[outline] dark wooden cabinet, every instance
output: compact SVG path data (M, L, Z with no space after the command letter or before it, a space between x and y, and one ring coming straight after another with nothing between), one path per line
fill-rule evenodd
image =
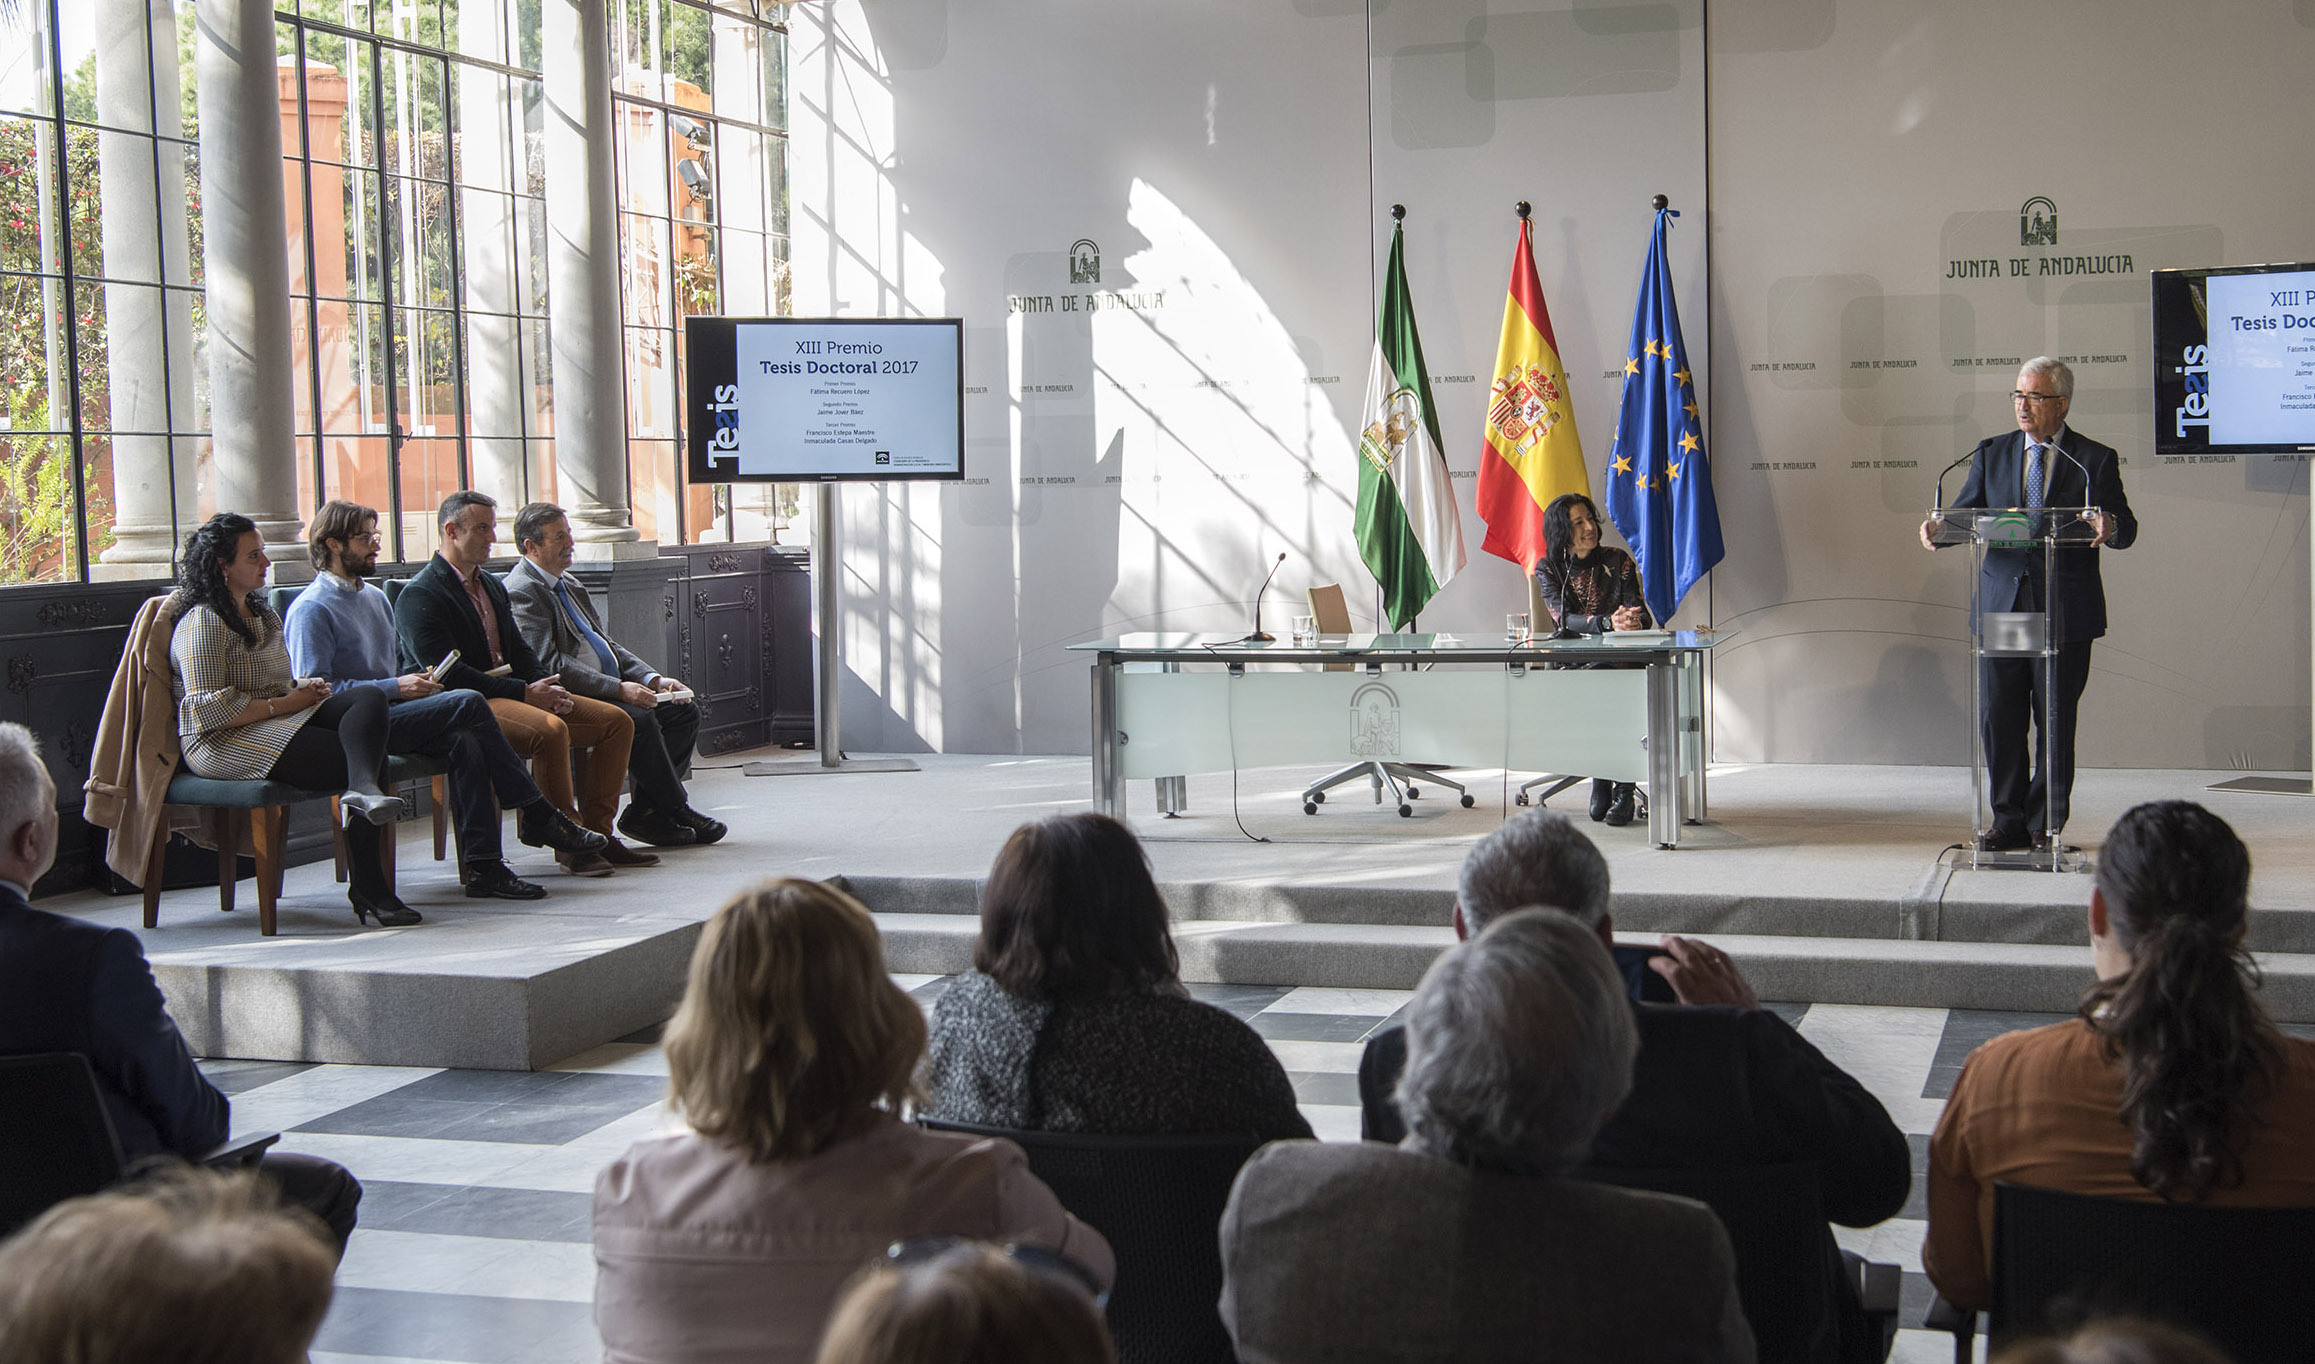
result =
M700 752L714 754L769 744L810 744L813 736L813 681L809 558L802 549L761 545L699 545L666 550L662 557L684 563L682 576L671 579L666 605L674 632L678 675L697 693L701 713Z

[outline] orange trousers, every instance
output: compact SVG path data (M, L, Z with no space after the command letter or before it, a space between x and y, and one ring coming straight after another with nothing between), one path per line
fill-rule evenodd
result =
M493 698L488 703L514 752L532 760L533 778L549 801L580 825L610 837L626 773L634 731L631 717L617 705L574 696L574 708L568 716L558 716L524 701ZM584 762L583 790L574 795L572 749L591 750Z

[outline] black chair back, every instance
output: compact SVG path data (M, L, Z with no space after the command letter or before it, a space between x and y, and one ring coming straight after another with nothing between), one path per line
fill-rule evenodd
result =
M394 604L403 590L407 585L407 579L396 578L382 580L380 584L390 606Z
M123 1169L119 1144L88 1061L76 1052L0 1057L0 1169L8 1172L0 1180L0 1238L9 1235L60 1201L105 1189L118 1180Z
M2304 1294L2315 1277L2315 1208L2239 1208L2112 1199L1999 1183L1995 1192L1990 1337L2068 1327L2085 1317L2124 1313L2172 1322L2210 1339L2237 1364L2306 1360L2309 1349Z
M1716 1214L1729 1235L1737 1268L1739 1299L1752 1329L1759 1364L1833 1364L1841 1358L1839 1311L1833 1297L1838 1267L1833 1260L1815 1164L1802 1162L1759 1167L1637 1170L1589 1167L1578 1170L1579 1177L1619 1187L1679 1195L1704 1203Z
M1011 1140L1025 1149L1031 1169L1069 1211L1103 1235L1115 1254L1117 1271L1106 1314L1121 1364L1234 1364L1235 1356L1217 1311L1222 1284L1218 1226L1238 1170L1265 1141L1252 1135L1130 1136L1012 1131L924 1118L926 1128Z
M300 594L303 588L287 586L274 586L267 589L266 599L268 604L276 616L286 620L286 614L292 601Z

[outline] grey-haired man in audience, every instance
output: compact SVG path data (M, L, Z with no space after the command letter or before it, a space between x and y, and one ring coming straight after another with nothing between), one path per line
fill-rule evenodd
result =
M1825 1215L1844 1226L1871 1226L1901 1211L1911 1187L1909 1144L1879 1101L1758 1000L1725 952L1691 939L1666 938L1665 952L1648 963L1682 1001L1677 1006L1634 1002L1640 1045L1631 1095L1598 1136L1589 1164L1612 1169L1727 1168L1806 1162L1816 1165ZM1461 868L1454 922L1458 937L1474 937L1498 916L1528 906L1553 906L1613 945L1607 861L1584 833L1558 813L1533 809L1516 815L1470 850ZM1404 1031L1393 1026L1370 1038L1360 1065L1362 1136L1397 1143L1406 1129L1391 1096L1406 1059ZM1838 1359L1879 1359L1887 1348L1866 1322L1828 1227L1821 1248L1841 1313Z

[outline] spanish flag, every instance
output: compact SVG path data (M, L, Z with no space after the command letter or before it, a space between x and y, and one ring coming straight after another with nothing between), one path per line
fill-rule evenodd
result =
M1530 571L1544 552L1543 508L1558 495L1573 492L1589 495L1588 479L1566 381L1531 253L1529 221L1522 215L1486 417L1475 502L1487 529L1482 548Z

